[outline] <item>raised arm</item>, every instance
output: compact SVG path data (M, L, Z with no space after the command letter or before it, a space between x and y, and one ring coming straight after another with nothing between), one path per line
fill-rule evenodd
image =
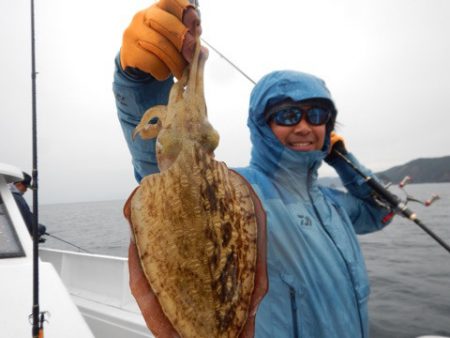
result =
M347 190L347 192L343 192L335 190L330 190L334 198L339 201L339 205L344 208L347 213L350 217L356 233L361 234L373 232L381 229L388 224L393 215L391 211L379 205L374 198L374 193L371 187L366 183L364 178L356 173L343 159L330 152L330 155L324 160L335 169ZM342 153L362 172L368 176L373 176L372 172L368 169L362 166L354 156L346 150L343 138L332 132L331 143L331 148L336 147Z
M173 82L173 76L179 78L187 64L191 61L195 44L195 32L201 31L199 16L194 7L186 0L161 0L148 8L137 13L124 33L121 50L116 57L113 87L118 116L128 147L131 153L135 176L138 183L145 176L158 171L155 155L155 140L142 140L138 137L133 140L132 133L145 111L153 106L167 103L169 92Z
M180 77L187 64L192 60L195 44L195 34L200 28L198 15L196 11L187 0L161 0L150 7L137 13L124 33L122 46L120 52L116 57L113 87L116 102L118 117L131 154L136 179L139 183L143 177L159 171L156 160L155 151L155 140L143 140L138 136L133 139L133 132L144 114L148 109L157 105L167 104L170 90L174 81L173 77ZM171 325L161 312L155 319L154 307L158 308L159 304L142 270L135 243L131 241L129 248L129 258L130 288L141 310L148 327L153 329L155 336L161 337L179 337L174 331L167 328ZM123 210L129 220L131 215L130 206L131 195Z

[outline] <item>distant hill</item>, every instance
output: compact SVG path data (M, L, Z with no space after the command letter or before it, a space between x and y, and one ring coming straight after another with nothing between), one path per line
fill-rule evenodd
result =
M387 170L377 173L377 176L383 180L391 182L395 184L399 183L405 176L410 176L412 179L411 183L429 183L450 182L450 156L444 156L446 157L432 158L421 158L413 160L405 164L393 167Z
M405 164L393 167L384 171L378 172L376 174L379 178L386 182L390 182L393 184L397 184L406 176L411 176L411 183L431 183L450 182L450 156L443 156L445 157L433 158L421 158L410 161ZM338 177L324 177L319 179L321 184L327 186L341 186L342 184Z

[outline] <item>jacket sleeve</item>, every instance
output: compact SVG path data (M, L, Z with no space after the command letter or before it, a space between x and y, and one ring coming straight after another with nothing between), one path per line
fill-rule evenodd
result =
M21 195L17 193L12 193L13 196L20 211L24 221L30 234L34 233L33 232L33 215L27 203L23 197Z
M337 172L348 192L333 190L334 199L338 200L339 204L346 212L349 216L352 223L357 234L363 234L373 232L384 228L390 221L393 215L392 211L381 206L375 201L372 188L366 183L364 178L356 173L348 165L344 160L337 158L330 163ZM347 158L363 172L367 176L373 176L371 171L363 167L351 153L347 153Z
M158 81L151 76L138 70L127 72L123 71L120 65L120 57L118 53L115 59L115 70L114 75L113 88L119 121L121 125L124 136L131 154L135 177L139 183L144 176L158 171L155 152L155 140L143 140L138 137L133 140L131 136L134 129L147 109L160 104L167 104L170 89L173 83L173 78L171 77L163 81Z

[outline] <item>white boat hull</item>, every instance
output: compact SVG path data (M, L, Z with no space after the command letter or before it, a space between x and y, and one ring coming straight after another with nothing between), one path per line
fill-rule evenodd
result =
M133 338L153 337L147 327L139 309L129 289L128 267L126 258L80 253L49 249L40 249L40 255L42 260L52 263L68 290L96 338L124 338L122 337Z

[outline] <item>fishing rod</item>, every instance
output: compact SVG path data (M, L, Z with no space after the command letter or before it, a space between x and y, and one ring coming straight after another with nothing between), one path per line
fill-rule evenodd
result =
M395 211L402 216L412 221L416 224L430 236L446 250L450 253L450 246L443 240L431 230L420 220L418 218L415 212L408 208L406 204L397 196L389 191L377 181L373 177L365 175L362 171L358 168L343 154L334 148L332 151L341 158L358 174L364 178L366 182L375 192L379 196ZM433 196L432 200L426 202L425 205L430 204L438 196ZM404 184L407 182L403 182L403 186Z
M417 217L416 213L409 209L403 201L398 197L390 192L372 177L366 175L362 172L343 154L337 150L333 149L334 152L340 157L353 169L361 176L365 179L368 185L381 197L388 203L390 207L398 213L416 224L437 242L446 250L450 253L450 246L431 230L419 219ZM237 66L209 43L205 39L201 38L202 41L215 52L253 84L257 83ZM432 198L423 203L426 206L430 205L433 201L439 198L438 196L432 196ZM406 201L411 200L416 201L416 200L408 196ZM402 182L404 186L407 182ZM198 5L197 0L195 5Z
M72 246L80 250L81 251L88 253L93 253L76 245L59 237L49 233L45 232L44 235L45 235L60 241Z
M450 253L450 246L424 224L411 209L409 209L403 201L398 197L390 192L372 177L366 175L362 172L343 154L337 150L333 149L334 152L340 157L353 169L361 176L365 179L368 185L381 197L388 203L390 207L398 213L416 224L437 242L446 250ZM255 85L255 81L252 79L236 65L227 58L204 39L201 40L207 45L227 62L247 79ZM432 196L432 198L423 203L426 206L430 205L434 200L440 198L437 196ZM416 200L408 196L406 200ZM404 186L407 182L402 182Z
M38 249L39 241L38 224L39 226L38 209L38 170L37 147L37 134L36 91L36 79L35 44L34 0L30 0L31 10L31 60L32 96L32 146L33 168L32 172L33 186L33 264L33 294L32 315L32 337L35 338L43 337L44 333L43 328L43 324L45 320L45 314L40 312L39 297L39 254Z

